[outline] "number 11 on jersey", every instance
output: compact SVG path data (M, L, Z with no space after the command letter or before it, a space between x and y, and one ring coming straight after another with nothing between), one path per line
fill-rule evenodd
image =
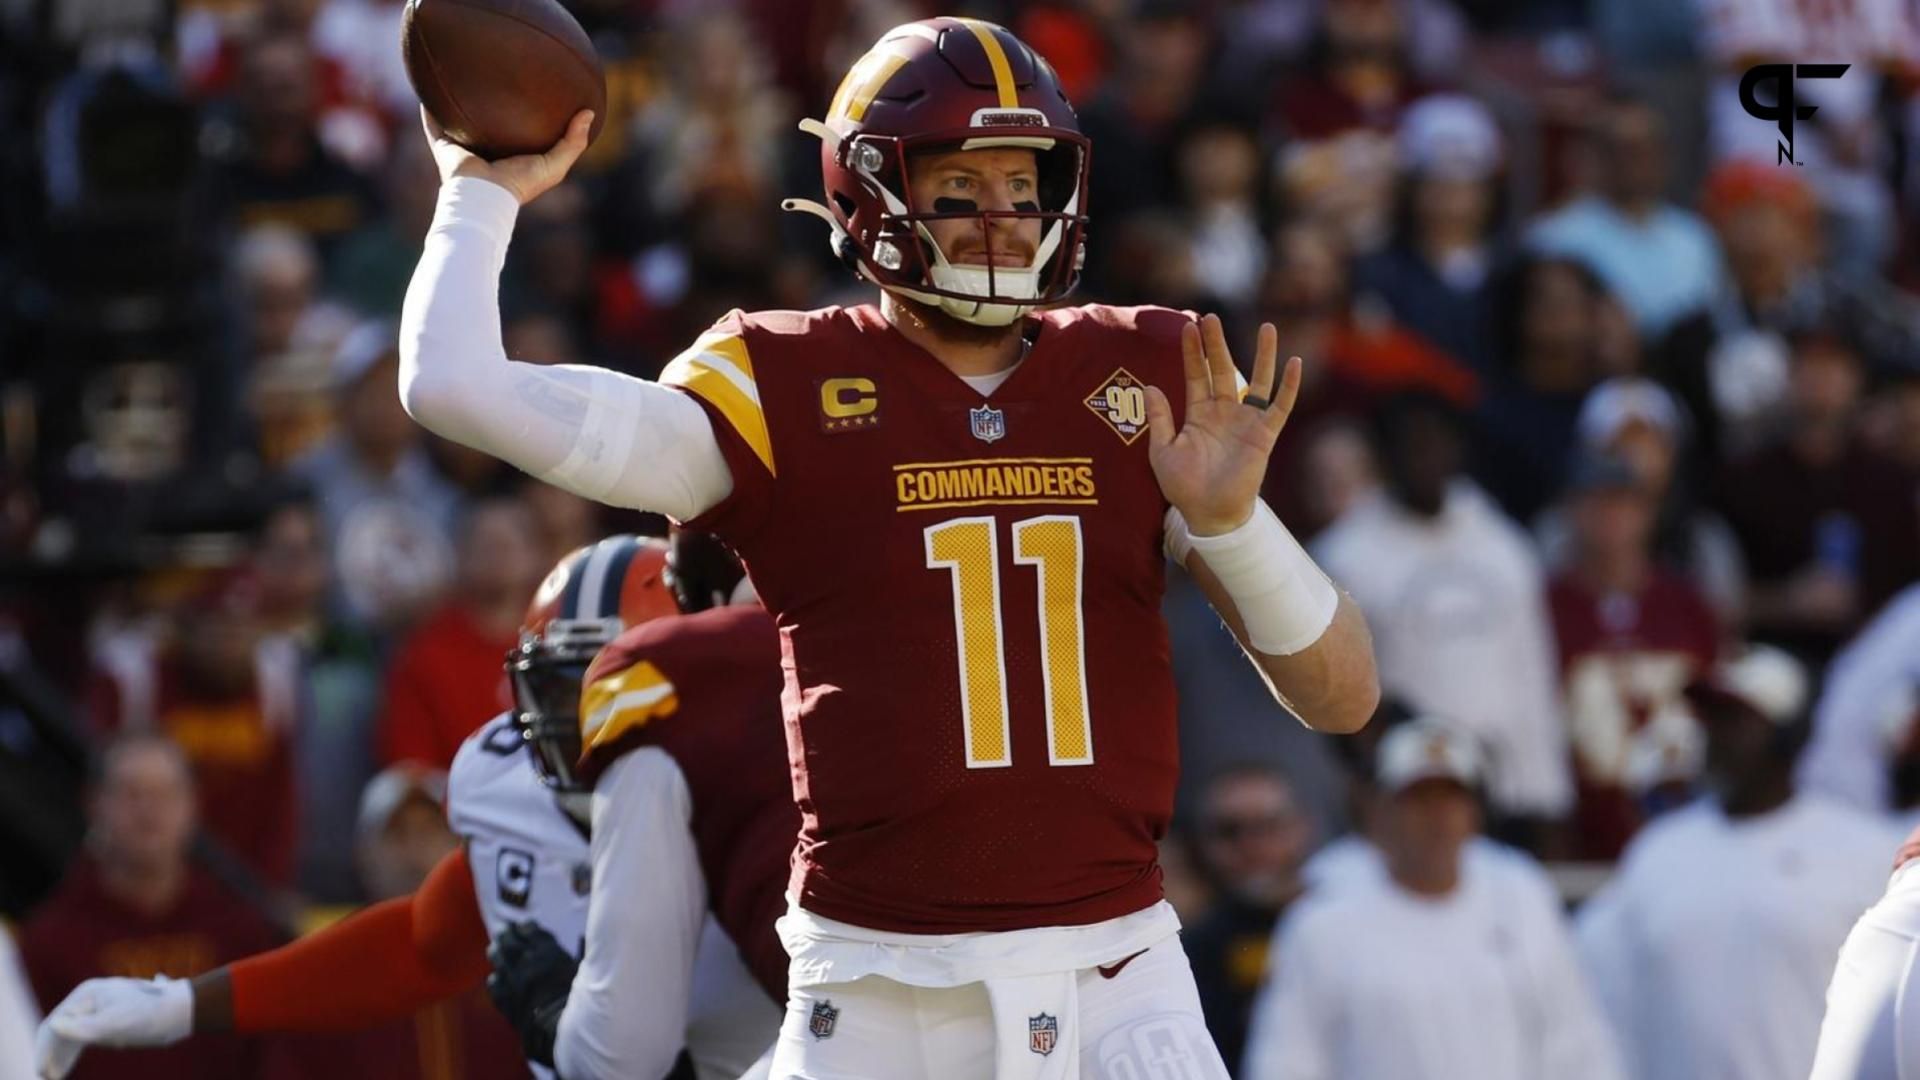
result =
M984 516L953 519L923 530L928 568L949 570L952 582L966 756L969 769L1012 765L1009 714L1001 612L1001 576L995 518ZM1041 652L1050 765L1091 765L1093 757L1085 672L1084 616L1082 607L1084 552L1080 521L1074 516L1048 515L1013 522L1014 563L1036 568Z

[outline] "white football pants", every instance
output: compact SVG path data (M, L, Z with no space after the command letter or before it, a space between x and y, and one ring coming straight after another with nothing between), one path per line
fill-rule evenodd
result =
M1137 955L1109 978L1097 968L1032 980L996 980L950 988L915 987L876 976L792 990L770 1069L772 1080L1227 1080L1228 1072L1206 1028L1188 959L1175 936ZM1055 978L1064 981L1064 991L1042 999L1023 998L1023 992ZM1052 1003L1033 1010L1032 1000Z

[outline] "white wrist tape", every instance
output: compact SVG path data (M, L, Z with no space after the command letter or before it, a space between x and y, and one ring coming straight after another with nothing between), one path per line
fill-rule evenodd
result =
M1222 535L1191 536L1177 511L1168 512L1167 552L1184 565L1189 552L1198 552L1234 603L1244 623L1250 647L1269 656L1287 656L1298 652L1317 642L1332 622L1340 600L1338 592L1262 499L1256 499L1254 512L1247 522Z

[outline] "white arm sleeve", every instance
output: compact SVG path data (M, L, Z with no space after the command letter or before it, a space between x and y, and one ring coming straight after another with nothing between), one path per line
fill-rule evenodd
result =
M664 751L648 746L620 757L600 776L592 800L592 896L588 912L584 954L557 1030L555 1070L569 1080L622 1080L663 1077L670 1071L685 1040L692 970L706 910L706 891L690 829L691 796L680 768Z
M474 177L456 177L442 185L435 217L406 297L400 328L400 394L410 416L438 435L497 457L538 478L588 498L612 505L658 511L684 521L714 506L731 491L731 477L708 418L699 404L674 389L604 369L577 365L552 366L510 361L503 350L497 286L518 206L515 196L495 184Z

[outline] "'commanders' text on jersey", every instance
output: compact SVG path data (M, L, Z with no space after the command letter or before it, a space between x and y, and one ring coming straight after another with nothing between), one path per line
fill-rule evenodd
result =
M800 820L793 803L781 732L779 646L771 617L750 603L655 619L625 632L598 653L585 678L581 712L583 731L582 776L591 781L622 753L645 746L657 746L673 759L685 778L692 805L692 830L712 915L732 939L748 969L776 1003L786 1001L788 959L773 926L785 909L786 868Z
M1158 384L1182 413L1181 328L1191 317L1168 309L1089 306L1043 312L1027 320L1028 355L988 397L895 331L874 306L728 316L665 369L660 381L692 393L710 414L734 481L729 497L692 524L714 530L739 551L781 635L790 762L803 819L790 888L810 913L883 932L952 933L1095 923L1147 908L1162 897L1155 848L1170 815L1177 768L1174 688L1162 615L1164 499L1149 465L1144 387Z

